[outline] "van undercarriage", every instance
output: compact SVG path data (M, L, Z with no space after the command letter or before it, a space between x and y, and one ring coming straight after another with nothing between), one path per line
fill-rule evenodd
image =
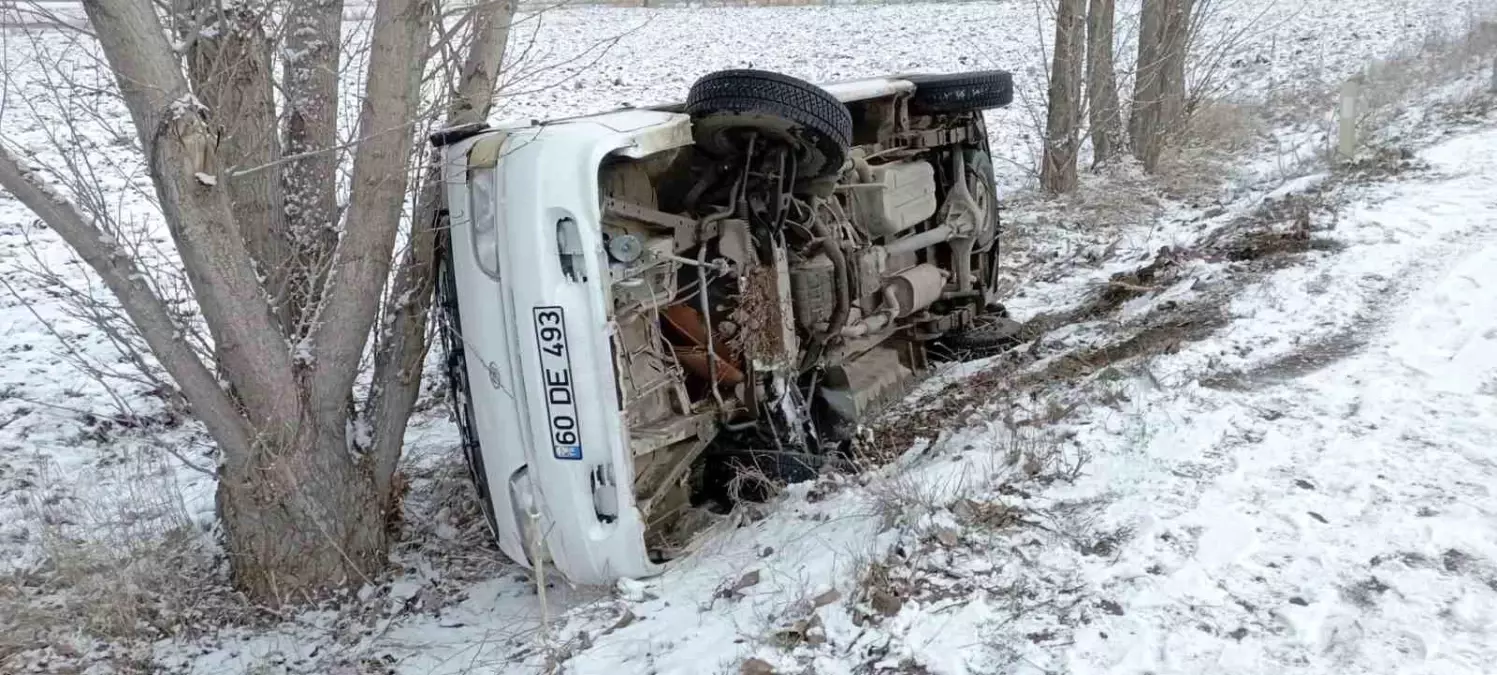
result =
M449 209L452 235L442 250L438 297L448 372L466 451L485 511L501 540L529 526L500 523L507 508L556 521L544 487L527 487L533 497L501 497L491 465L497 453L534 452L491 447L512 438L484 432L471 384L481 376L499 385L508 375L468 358L476 349L465 318L481 304L464 296L466 248L502 295L532 294L526 283L566 290L579 285L597 312L611 377L590 378L578 371L579 311L539 299L499 320L527 324L523 340L539 355L513 361L543 392L544 405L523 406L510 420L530 428L553 452L504 460L511 490L536 461L583 459L588 418L578 401L596 396L601 418L616 414L628 490L600 489L623 482L618 461L597 464L585 475L593 493L593 517L606 524L627 510L641 519L652 564L674 557L691 534L681 515L695 510L722 511L738 500L761 498L770 484L808 479L847 454L861 423L900 395L943 354L981 354L1008 347L1013 329L993 299L998 251L998 206L982 111L1011 101L1012 81L1005 71L882 79L854 94L763 71L733 70L710 74L694 84L685 104L639 110L662 120L648 138L637 132L627 150L607 153L596 168L595 217L568 215L542 225L558 282L507 276L484 269L484 235L466 232L519 226L515 218L484 224L485 198L509 205L504 178L489 196L476 183L489 161L501 170L528 157L515 132L461 145L465 189L447 194L472 206ZM549 558L567 545L552 542ZM455 148L461 137L438 141Z

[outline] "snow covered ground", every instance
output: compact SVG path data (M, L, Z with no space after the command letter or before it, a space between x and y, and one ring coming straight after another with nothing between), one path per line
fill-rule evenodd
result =
M1086 407L1044 430L1014 430L994 421L957 429L858 481L796 486L760 520L724 534L661 578L623 584L606 596L553 596L552 626L542 633L534 589L507 576L473 586L464 601L378 626L348 653L389 658L401 673L536 672L560 658L567 673L1155 673L1486 673L1497 652L1497 483L1497 150L1497 117L1417 153L1414 168L1391 182L1345 187L1349 208L1309 224L1317 237L1341 245L1241 287L1214 336L1138 362L1120 363L1112 375L1066 390L1083 395ZM316 616L300 625L230 639L205 653L164 648L163 661L199 673L228 672L267 660L301 673L325 647ZM1140 313L1164 311L1160 298L1183 298L1246 274L1240 263L1199 261ZM390 590L390 609L415 601L431 580L418 570Z
M1027 366L1033 373L1159 316L1231 289L1209 337L1093 373L1082 382L1035 388L1034 399L981 401L891 465L847 481L798 486L742 527L723 532L663 577L606 589L549 588L543 604L533 584L485 546L454 459L455 433L438 408L417 420L410 433L409 468L432 493L412 500L413 535L394 555L401 572L352 611L322 611L127 652L175 673L533 673L554 665L568 673L1199 673L1486 673L1497 652L1497 486L1497 164L1497 131L1472 126L1417 152L1425 167L1376 183L1338 186L1338 207L1310 213L1315 240L1340 244L1267 274L1224 259L1185 260L1175 281L1104 316L1045 337L1048 359ZM162 451L211 464L206 437L191 423L169 418L145 385L115 378L112 393L70 365L75 355L121 370L107 337L70 315L54 284L31 273L33 251L78 289L90 288L59 242L1 194L0 201L0 576L0 580L46 577L61 546L106 549L212 527L212 480ZM1044 67L1037 55L1046 22L1028 2L943 5L687 10L577 9L532 18L502 117L539 118L680 98L695 76L717 68L754 65L825 81L893 71L1013 67L1021 84L1020 105L990 118L1003 184L1013 191L1029 184ZM1010 303L1021 318L1083 301L1113 274L1147 264L1161 246L1201 247L1270 198L1302 193L1332 179L1313 175L1282 186L1282 158L1260 149L1222 204L1165 203L1160 215L1094 234L1064 219L1064 207L1031 204L1010 219L1028 232L1019 253L1046 271ZM1479 1L1363 0L1284 7L1230 48L1231 90L1251 102L1295 88L1316 92L1425 35L1469 21ZM39 62L63 61L74 78L103 77L59 35L43 35L48 51L6 32L3 138L53 162L63 113L16 104L55 89ZM105 180L126 213L147 212L144 176L110 127L125 124L124 110L103 98L83 124L88 152L120 167ZM0 636L0 671L39 672L120 663L117 653L77 632L73 652L24 653L9 662ZM939 401L949 383L978 382L993 364L970 364L929 382L914 399ZM1314 124L1271 130L1308 147L1323 143ZM1239 23L1261 16L1261 4L1223 4Z
M1497 614L1497 366L1497 198L1497 133L1485 130L1446 141L1419 154L1431 167L1427 174L1366 191L1327 234L1349 248L1247 288L1228 309L1234 320L1215 337L1149 363L1152 385L1138 384L1128 406L1077 431L1076 443L1101 449L1093 473L1074 487L1078 495L1111 493L1100 521L1130 530L1111 559L1083 571L1088 584L1119 605L1080 631L1052 665L1068 672L1313 672L1488 673L1497 648L1490 638Z

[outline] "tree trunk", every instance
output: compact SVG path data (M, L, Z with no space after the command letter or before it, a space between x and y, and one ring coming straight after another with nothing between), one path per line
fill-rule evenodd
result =
M1132 112L1130 118L1130 137L1132 150L1147 172L1156 172L1168 141L1168 136L1181 123L1184 111L1185 69L1189 43L1191 0L1144 0L1140 27L1138 61Z
M362 411L353 406L353 388L387 282L413 166L413 129L420 125L421 82L428 56L452 53L431 47L434 0L377 0L348 193L348 218L338 214L337 104L342 0L292 2L283 43L286 65L277 84L264 22L272 18L202 0L171 0L167 16L184 51L178 54L154 3L137 0L83 0L85 10L133 121L161 208L228 385L220 384L137 263L99 224L49 187L17 157L0 147L0 184L53 228L106 283L216 442L222 457L217 498L234 579L253 599L276 604L319 597L336 587L373 580L386 553L385 518L406 424L419 386L430 297L439 175L429 173L413 226L412 246L405 256L380 328L389 332L375 347L376 384ZM488 2L473 6L472 43L460 73L448 113L454 124L483 118L490 107L514 9L513 2ZM373 429L372 445L349 443L350 423ZM272 91L287 97L278 139Z
M1160 149L1159 126L1159 114L1161 66L1159 41L1166 4L1172 0L1143 0L1140 21L1134 89L1129 121L1130 149L1146 170L1151 172L1156 168Z
M390 305L386 309L386 328L376 360L371 399L367 406L374 432L370 455L374 458L376 487L388 500L394 496L392 480L404 438L409 413L418 395L423 363L428 350L427 327L434 286L438 211L441 205L441 167L434 152L418 194L409 247L396 274ZM515 10L514 2L490 2L476 10L471 44L447 116L447 125L455 126L478 122L489 116ZM385 504L387 511L396 505Z
M1049 102L1045 148L1041 177L1042 187L1053 193L1065 193L1074 189L1077 181L1077 158L1079 143L1079 134L1083 56L1085 45L1084 16L1085 0L1060 0L1056 20L1056 37L1049 86Z
M288 228L298 243L298 257L291 263L290 282L281 299L297 328L291 334L296 338L310 331L304 316L322 294L330 260L338 239L337 226L339 218L336 192L326 188L336 182L340 156L338 149L339 71L342 16L344 4L341 0L298 0L289 6L284 46L287 56L283 64L282 85L285 91L283 143L288 161L279 173L286 196Z
M1192 7L1194 0L1170 0L1160 38L1161 61L1160 124L1167 145L1170 135L1182 128L1185 121L1186 67L1189 53Z
M188 5L179 10L178 26L194 32L180 37L189 43L187 72L211 129L217 134L217 151L228 165L219 181L226 183L232 210L247 251L254 261L283 331L290 329L296 316L287 295L293 246L287 228L282 187L275 171L267 168L281 157L273 93L271 43L260 24L263 19L243 7L219 13L204 0L177 0ZM189 18L196 16L207 17L209 30L200 30Z
M1113 58L1115 19L1115 0L1091 0L1087 15L1087 96L1089 103L1089 122L1094 154L1094 165L1104 165L1115 156L1122 138L1122 124Z
M319 600L330 589L369 582L378 575L386 550L384 520L379 510L370 506L380 502L369 472L356 465L346 450L345 428L319 429L308 423L281 448L259 447L250 461L227 464L220 473L217 501L235 585L253 596L279 604Z

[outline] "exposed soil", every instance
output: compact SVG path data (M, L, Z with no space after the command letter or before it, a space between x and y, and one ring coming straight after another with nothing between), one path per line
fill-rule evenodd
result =
M1203 379L1201 385L1210 388L1242 391L1258 389L1264 386L1297 378L1318 371L1358 352L1368 341L1370 332L1379 322L1379 317L1370 317L1353 323L1342 330L1318 340L1311 341L1290 353L1246 371L1220 374Z
M1342 188L1415 169L1406 152L1388 152L1349 166L1310 190L1269 201L1226 226L1192 249L1161 248L1147 265L1115 276L1088 301L1070 310L1037 316L1023 324L1016 338L1019 348L1000 355L980 372L947 384L928 398L896 405L871 424L871 442L858 446L860 458L878 465L901 455L919 438L936 438L941 431L957 428L980 407L1033 398L1043 389L1077 385L1118 364L1178 350L1182 344L1207 338L1231 319L1222 309L1236 290L1268 273L1303 261L1307 253L1339 251L1341 244L1318 234L1312 223L1333 223L1344 200ZM1119 309L1129 301L1167 289L1178 280L1182 262L1195 259L1228 264L1229 282L1184 302L1161 302L1143 319L1111 328L1112 339L1103 344L1069 348L1043 339L1059 329L1082 323L1116 321ZM1215 378L1206 386L1232 387L1295 376L1327 365L1360 349L1371 319L1250 372ZM1009 423L1019 425L1060 421L1075 409L1047 410L1043 419Z

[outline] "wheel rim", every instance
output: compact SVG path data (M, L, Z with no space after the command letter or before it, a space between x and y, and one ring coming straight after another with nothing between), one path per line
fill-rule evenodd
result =
M996 239L996 219L993 207L995 196L995 189L991 182L969 163L968 176L968 189L983 214L983 221L982 226L979 230L979 241L986 234L991 232Z
M460 444L471 481L477 494L480 511L497 542L499 534L480 447L476 437L475 420L466 368L466 356L463 352L460 331L460 320L456 305L455 272L447 255L439 257L437 274L439 290L439 305L437 315L445 353L445 366L454 415L459 431Z

